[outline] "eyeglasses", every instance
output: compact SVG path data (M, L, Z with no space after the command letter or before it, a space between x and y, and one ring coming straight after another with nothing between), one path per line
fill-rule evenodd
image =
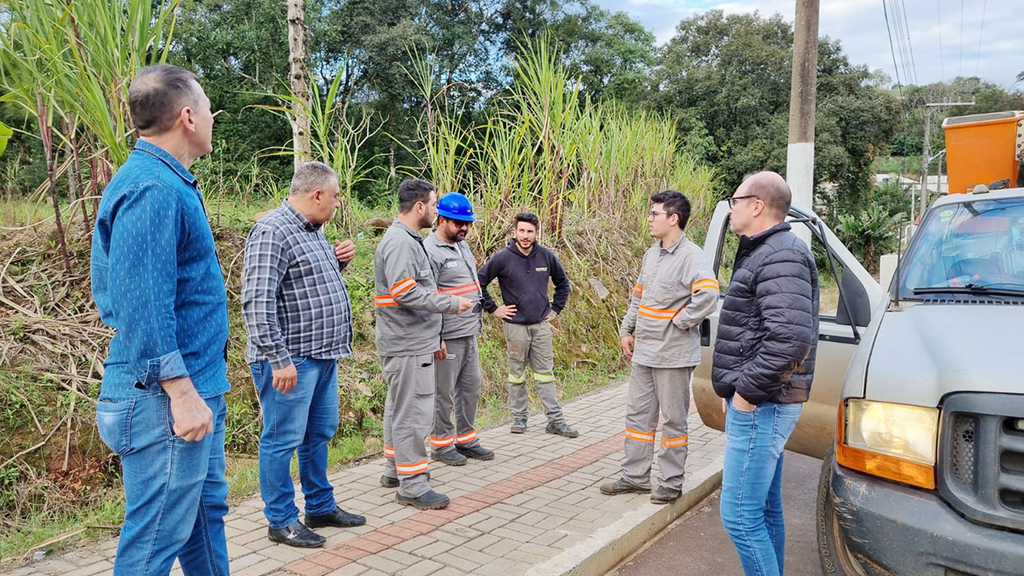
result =
M747 195L745 196L740 196L730 197L728 200L728 204L730 208L734 208L737 201L745 199L760 199L755 195Z
M663 214L667 216L668 212L661 211L661 212L653 210L648 214L648 219L656 219L658 215L662 215Z

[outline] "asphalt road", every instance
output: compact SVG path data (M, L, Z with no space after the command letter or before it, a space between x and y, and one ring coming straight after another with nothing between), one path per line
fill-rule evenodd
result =
M649 576L670 574L674 576L743 575L733 544L722 526L719 514L719 498L717 492L660 534L657 540L613 571L607 576ZM786 550L786 576L820 576L821 570L816 548L815 517L816 491L821 461L788 451L785 457L783 483L783 498L787 531Z

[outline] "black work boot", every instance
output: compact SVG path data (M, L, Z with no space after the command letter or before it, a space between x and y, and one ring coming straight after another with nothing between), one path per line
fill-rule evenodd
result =
M467 460L467 456L463 454L458 450L453 448L442 452L436 450L431 452L431 458L434 460L439 461L451 466L462 466L466 464Z
M314 515L305 515L305 525L309 528L317 528L326 526L339 527L350 527L361 526L367 522L364 516L349 513L337 506L334 510L326 514Z
M477 443L470 446L457 446L456 449L463 455L469 458L484 460L494 460L494 451L484 448L481 444Z
M290 546L304 548L322 547L327 539L317 534L309 529L298 520L288 526L276 529L268 528L268 537L271 541Z
M418 497L414 498L404 496L400 494L396 494L396 501L401 504L414 506L415 508L427 510L430 509L439 509L447 507L450 502L450 498L437 492L431 490Z
M527 425L527 419L524 417L516 417L513 422L511 426L511 433L516 434L522 434L525 432Z
M651 488L643 488L632 484L621 478L620 478L614 482L605 483L600 486L600 491L606 495L615 495L631 493L647 494L651 492Z
M665 486L660 486L651 493L650 501L655 504L669 504L678 499L681 495L681 490L677 489L673 489Z
M577 431L564 422L549 422L545 429L547 433L560 435L569 438L575 438L579 435Z

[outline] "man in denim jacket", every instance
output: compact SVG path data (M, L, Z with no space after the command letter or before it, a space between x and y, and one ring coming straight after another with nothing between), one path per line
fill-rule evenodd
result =
M228 321L226 292L212 234L196 178L188 171L194 160L211 152L213 118L208 97L190 72L162 64L141 70L129 88L130 108L139 139L129 157L105 189L97 217L92 247L91 272L93 296L103 321L117 331L110 344L97 410L97 427L104 442L121 457L126 508L114 569L114 575L167 575L177 557L185 575L225 575L229 573L223 516L227 513L224 446Z

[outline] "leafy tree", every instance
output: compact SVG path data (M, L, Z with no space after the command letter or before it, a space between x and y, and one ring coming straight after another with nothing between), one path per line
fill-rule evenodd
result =
M792 27L778 15L765 18L758 14L725 15L721 10L712 10L681 21L675 35L664 50L655 74L657 91L652 100L659 109L684 115L689 121L680 124L683 141L698 140L707 153L706 158L720 167L726 187L735 188L747 172L769 169L785 172L793 37ZM899 111L894 96L881 87L883 79L871 74L865 66L852 66L838 41L823 38L819 43L815 184L828 180L838 185L839 196L833 200L850 206L863 202L871 185L871 161L888 142ZM714 143L713 150L706 147L708 135Z

